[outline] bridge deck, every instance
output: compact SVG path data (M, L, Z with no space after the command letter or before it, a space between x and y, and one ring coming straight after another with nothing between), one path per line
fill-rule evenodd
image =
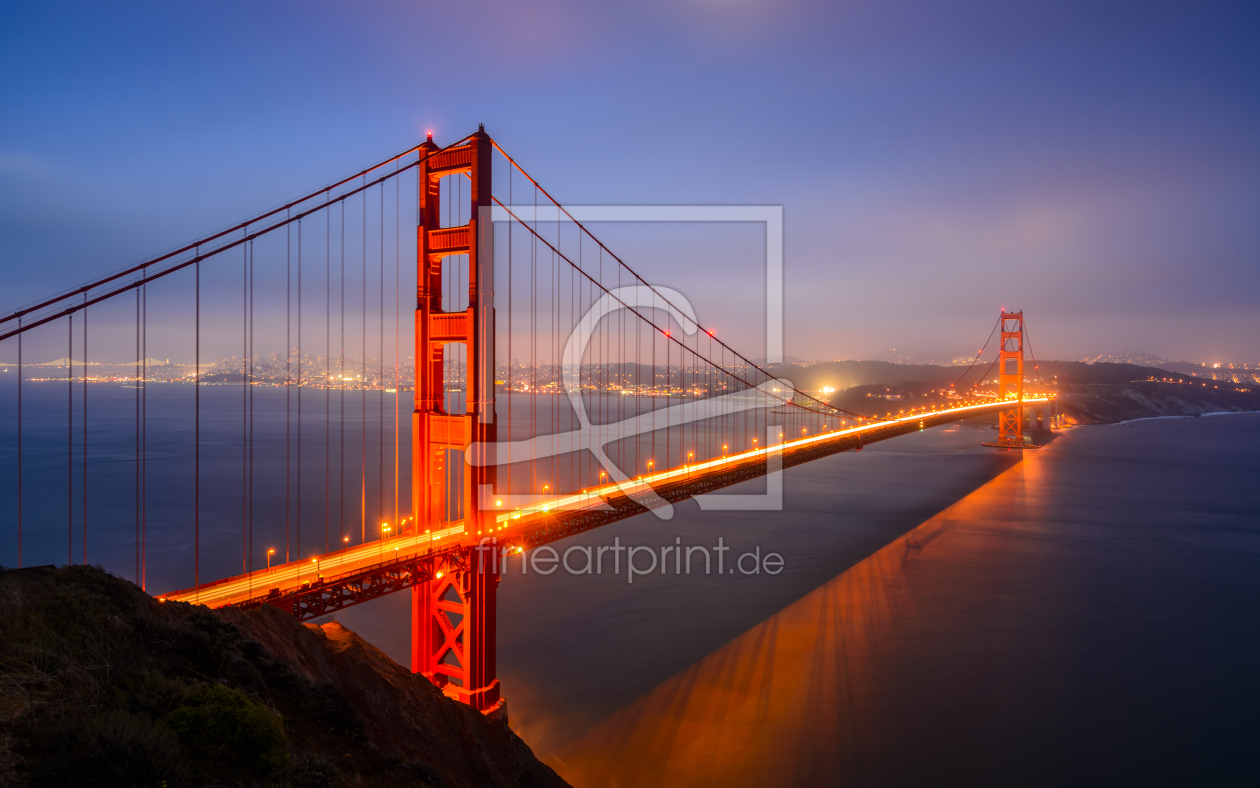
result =
M432 533L411 532L163 595L158 599L204 604L211 607L250 606L267 603L291 609L302 619L354 604L428 579L482 537L492 537L499 547L531 548L647 511L635 499L637 493L651 491L668 501L675 501L764 475L768 459L779 453L785 466L798 464L879 440L1009 408L1011 403L995 401L911 414L861 426L819 434L641 476L624 485L611 484L577 493L543 500L496 516L491 533L466 534L463 522ZM1025 405L1046 404L1049 398L1024 399Z

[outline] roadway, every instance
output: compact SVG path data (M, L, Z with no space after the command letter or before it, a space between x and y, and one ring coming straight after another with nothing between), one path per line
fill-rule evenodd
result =
M705 489L718 488L763 473L771 456L781 454L787 465L793 456L805 461L855 445L859 437L892 437L921 426L925 428L992 413L1010 406L1008 402L988 401L935 410L922 410L854 427L809 435L771 446L749 450L637 477L623 484L614 483L576 493L541 500L532 505L496 515L490 533L466 534L462 521L431 533L406 532L325 554L286 563L159 596L160 601L179 601L218 607L290 602L294 597L321 593L340 584L360 582L364 577L416 563L422 557L459 551L468 543L492 535L500 545L512 545L515 541L532 547L587 528L550 528L551 536L540 536L539 526L585 517L591 528L642 512L641 505L623 506L602 517L590 518L590 514L609 510L610 503L672 488L684 491L681 498L711 482ZM1046 404L1048 397L1024 399L1026 405Z

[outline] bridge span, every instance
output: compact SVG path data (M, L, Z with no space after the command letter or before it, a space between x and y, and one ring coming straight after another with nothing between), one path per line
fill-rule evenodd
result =
M307 620L422 583L444 572L466 571L472 552L492 537L500 558L649 511L633 497L649 489L671 503L766 475L769 460L778 454L784 468L910 433L967 419L997 414L1010 406L1003 401L956 406L798 439L766 448L756 449L642 476L627 485L612 484L545 500L527 508L497 514L489 531L467 532L462 521L431 533L406 524L398 535L161 595L157 599L223 607L252 607L269 604ZM1052 400L1044 397L1022 400L1025 406L1047 406Z
M135 581L148 588L149 385L159 383L191 386L192 443L189 518L165 518L162 535L192 543L191 587L158 596L161 601L246 608L269 604L306 620L401 590L412 591L412 668L457 699L489 714L505 714L496 668L496 595L504 557L825 456L966 418L995 416L998 448L1023 449L1026 410L1053 407L1044 390L1026 390L1024 314L1003 310L975 360L928 406L881 414L850 412L825 400L828 391L802 391L736 350L701 320L682 293L650 282L621 260L481 129L445 148L427 141L329 186L185 246L0 317L0 341L14 340L18 362L16 529L18 566L23 563L23 343L36 339L64 354L66 377L66 559L88 561L89 512L119 521L118 492L89 508L89 480L97 452L116 467L120 449L90 442L89 380L134 388ZM239 467L240 575L202 582L203 453L221 466ZM529 453L543 441L563 442L564 470L552 466L546 484L509 447ZM202 436L204 386L240 385L240 397L214 396L216 429L232 424L234 445L222 430L208 443ZM400 393L415 379L410 451L401 450ZM154 306L183 324L149 331L150 286L161 279L167 289ZM92 352L137 359L108 375L88 369ZM311 550L311 485L324 493L315 550ZM96 337L117 337L134 313L134 340L102 351ZM283 411L254 401L263 385L284 389ZM255 484L261 467L283 467L283 485ZM571 405L578 429L567 434L556 403ZM387 394L392 394L392 469L387 461ZM178 356L182 341L192 364L157 363L152 356ZM402 319L402 294L414 283L413 317ZM254 433L268 418L276 436L269 446ZM88 333L88 310L113 330ZM403 217L415 211L415 233L402 233ZM369 453L368 423L373 409L378 430ZM414 279L403 279L403 258L414 259ZM381 539L368 539L368 523L380 521ZM311 402L323 418L311 434ZM387 291L393 295L393 324L388 322ZM267 509L255 497L281 496ZM271 543L263 569L258 547ZM213 496L228 494L219 476ZM492 178L495 160L508 165ZM256 462L256 449L274 453Z

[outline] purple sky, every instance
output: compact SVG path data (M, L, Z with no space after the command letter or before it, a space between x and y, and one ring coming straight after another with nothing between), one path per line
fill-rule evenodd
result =
M1260 19L1254 5L1205 3L801 2L691 0L606 4L545 0L525 3L7 3L0 14L0 309L4 311L242 219L414 144L428 127L447 143L481 123L561 200L576 204L781 204L786 216L787 353L808 358L863 357L890 347L974 351L1002 307L1023 308L1044 357L1077 357L1131 349L1191 360L1260 361ZM758 238L739 230L715 247L695 239L654 254L651 240L615 230L632 264L649 278L693 294L703 319L759 355L747 309L758 302Z

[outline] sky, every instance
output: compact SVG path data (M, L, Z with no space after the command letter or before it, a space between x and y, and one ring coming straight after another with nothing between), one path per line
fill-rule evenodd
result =
M1042 356L1068 359L1129 350L1194 361L1260 362L1260 10L1253 5L1200 2L798 2L794 0L648 0L644 2L238 2L6 3L0 10L0 312L137 261L264 210L414 145L431 128L439 144L460 138L481 124L563 202L574 204L782 205L785 219L786 352L802 358L866 357L893 348L965 352L979 346L1001 308L1024 309ZM728 328L736 344L757 346L760 238L744 229L716 242L707 231L671 245L608 228L646 278L693 295L704 323Z

